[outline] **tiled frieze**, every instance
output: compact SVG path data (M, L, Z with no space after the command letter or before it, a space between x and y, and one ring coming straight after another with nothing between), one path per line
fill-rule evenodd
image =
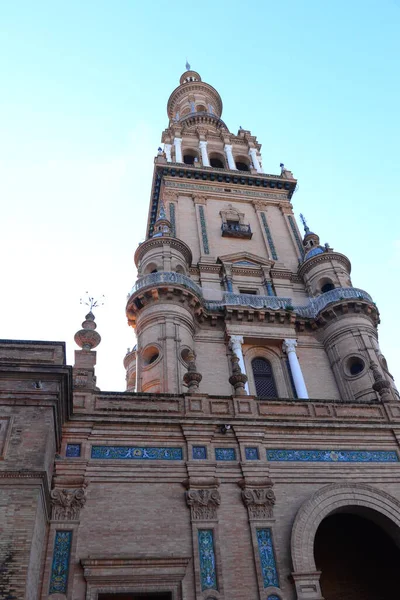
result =
M72 458L76 458L81 456L81 444L67 444L66 447L66 457Z
M213 529L199 529L198 532L199 559L200 563L200 574L201 590L213 589L217 590L217 580L216 563L214 545Z
M279 581L275 557L271 532L271 528L261 528L256 530L258 547L261 567L264 589L271 586L275 587L279 587Z
M235 461L236 459L236 450L233 448L216 448L215 451L215 459L218 461Z
M175 204L170 202L169 207L170 221L173 235L176 236L176 221Z
M300 253L301 258L304 254L304 248L300 237L296 226L293 217L290 215L288 215L288 219L290 227L297 245L298 249Z
M182 448L176 447L148 447L126 446L92 446L91 453L91 458L96 459L122 459L145 460L183 460L183 452Z
M57 530L55 536L53 555L53 559L51 571L49 594L62 593L66 594L67 590L68 578L72 538L72 531Z
M312 449L308 450L278 449L268 449L266 452L268 461L283 462L295 461L298 462L366 462L399 462L399 455L394 451L375 451L353 450L318 450Z
M265 213L261 212L260 214L264 229L268 242L269 247L270 249L271 255L274 260L278 260L278 258L275 246L272 237Z
M196 460L202 460L207 459L207 450L205 446L193 446L192 449L192 458Z
M257 447L246 447L245 450L245 454L246 460L259 460L259 452Z

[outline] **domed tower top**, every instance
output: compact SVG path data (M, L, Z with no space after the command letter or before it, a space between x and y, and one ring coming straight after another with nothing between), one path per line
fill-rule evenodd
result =
M303 239L303 243L305 255L304 256L304 260L316 254L324 252L324 248L320 245L320 239L318 235L310 230L305 219L301 213L300 217L302 221L304 228L305 234Z
M170 121L177 122L183 121L187 117L196 113L212 115L217 118L221 118L223 105L221 98L217 91L210 85L202 81L201 76L195 71L191 69L189 63L186 63L186 71L180 76L180 84L172 93L168 101L167 111Z

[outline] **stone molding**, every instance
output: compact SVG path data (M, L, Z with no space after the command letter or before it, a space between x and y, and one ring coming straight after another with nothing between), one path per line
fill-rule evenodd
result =
M207 520L217 520L217 509L220 504L221 500L219 491L216 489L206 489L189 489L186 493L186 501L191 510L191 517L192 521Z
M57 521L65 521L63 520L74 521L79 520L80 511L84 506L86 502L86 488L84 485L83 487L74 489L53 489L50 494L51 498L52 513L51 516L52 520Z
M150 238L138 246L137 250L135 251L134 258L135 264L137 268L139 264L143 257L150 249L160 246L168 245L174 248L180 252L184 257L188 266L190 266L192 262L192 253L188 245L180 239L172 237L161 237L157 238Z
M340 253L333 251L327 251L320 254L318 254L307 259L300 265L298 273L300 277L304 277L304 275L314 268L317 264L322 263L328 261L335 260L341 263L345 266L346 271L350 274L351 270L351 264L348 258L344 255Z
M299 509L294 522L291 539L291 551L294 571L293 575L305 573L313 573L317 571L314 558L314 539L318 528L323 519L334 511L346 506L359 506L371 509L390 520L393 525L400 527L400 501L383 491L368 485L353 483L341 483L325 486L312 495Z

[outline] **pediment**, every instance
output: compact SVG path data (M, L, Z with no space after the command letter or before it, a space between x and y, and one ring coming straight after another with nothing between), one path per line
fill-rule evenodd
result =
M240 252L231 254L219 256L218 261L224 264L228 263L238 267L253 268L259 268L262 266L270 267L274 265L274 261L269 260L248 252Z

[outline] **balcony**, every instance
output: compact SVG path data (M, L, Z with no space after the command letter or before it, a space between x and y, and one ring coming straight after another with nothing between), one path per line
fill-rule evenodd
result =
M238 238L251 239L253 234L251 230L250 225L242 224L235 222L227 222L221 224L222 237L234 237Z
M177 284L193 291L201 298L203 296L201 288L190 278L180 273L160 271L155 273L151 273L137 280L130 293L131 296L138 291L147 287L156 286L163 286L164 283L167 286Z

